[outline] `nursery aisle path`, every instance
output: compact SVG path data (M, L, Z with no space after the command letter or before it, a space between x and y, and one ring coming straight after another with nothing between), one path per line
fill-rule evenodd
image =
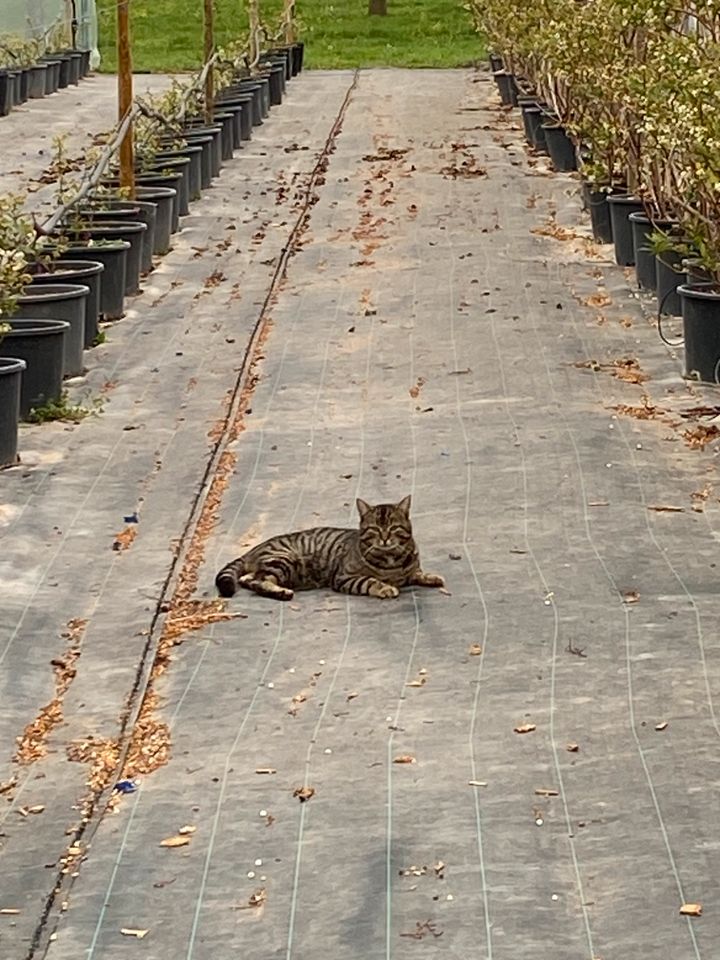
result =
M549 173L544 159L526 156L514 115L501 111L486 73L381 71L302 74L286 101L187 221L179 243L94 359L85 386L106 399L97 419L27 433L27 464L0 477L1 677L0 956L106 959L110 957L401 959L424 953L494 960L711 959L720 940L717 776L720 649L717 632L717 505L714 456L685 415L703 399L684 382L623 274L587 237L573 178ZM283 605L244 594L222 606L212 586L216 568L265 535L319 523L355 523L354 500L398 499L409 492L425 569L445 574L449 591L410 591L391 603L312 592ZM135 782L126 796L111 793L121 773ZM702 917L680 916L682 903L703 904Z

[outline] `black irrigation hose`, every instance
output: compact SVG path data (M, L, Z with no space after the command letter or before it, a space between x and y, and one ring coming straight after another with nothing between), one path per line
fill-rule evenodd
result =
M282 249L264 300L252 330L233 389L221 434L213 445L200 486L192 502L180 539L181 548L176 551L153 612L146 641L127 702L119 734L120 752L116 768L108 783L92 801L88 822L80 827L71 842L75 844L82 840L87 844L91 842L103 820L103 816L127 759L133 733L149 687L161 633L157 628L184 560L196 524L200 517L218 465L228 443L243 392L247 384L252 357L272 300L285 274L297 240L305 226L308 213L315 200L314 188L325 171L336 140L341 130L350 101L359 80L359 70L356 70L318 158L311 172L305 191L304 201L285 245ZM42 942L47 927L54 904L61 891L67 896L76 878L58 872L54 886L47 898L25 960L33 960L41 949L44 958L50 945L49 936Z
M684 343L684 337L676 342L669 341L665 336L662 327L662 310L669 296L676 291L674 287L666 291L658 307L657 318L657 327L660 338L668 347L681 347Z

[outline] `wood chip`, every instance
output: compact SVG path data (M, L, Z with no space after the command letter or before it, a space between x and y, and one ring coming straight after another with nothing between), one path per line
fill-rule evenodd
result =
M447 589L445 587L441 587L438 592L444 595L448 596L452 596L451 592Z
M485 787L488 785L486 781L474 780L469 780L468 785L475 787Z
M472 644L467 651L470 656L478 656L482 655L483 649L480 644Z
M163 839L159 844L161 847L172 848L184 846L190 844L190 837L181 835L180 834Z
M393 758L393 763L398 764L412 764L416 763L416 758L411 755L401 755Z
M0 908L0 915L8 916L12 916L19 915L21 911L16 908Z
M138 939L142 939L149 933L149 929L125 928L121 928L120 933L124 936L133 937Z
M702 904L696 903L684 903L680 909L680 914L682 915L698 917L702 915L702 911L703 909Z
M182 836L190 835L195 833L198 827L194 825L185 825L177 832Z
M273 768L256 768L255 773L259 775L269 775L276 774L277 770Z
M609 506L609 501L605 500L597 500L593 501L588 501L588 507L594 507Z
M265 903L267 899L267 893L265 888L259 888L248 898L248 907L255 908L259 907Z
M348 702L358 697L360 692L354 691L348 694L346 698Z
M536 788L534 791L535 795L545 797L552 797L559 796L559 791L551 788Z
M654 512L669 512L674 513L685 512L685 508L680 506L668 505L649 505L647 509Z
M426 682L426 678L422 677L423 678L418 678L411 681L406 684L406 686L415 687L415 688L424 686Z
M295 789L292 796L298 798L301 802L305 802L311 798L315 793L315 789L309 786L303 786Z
M627 591L623 596L623 602L627 604L631 604L639 602L640 596L637 591Z
M536 730L536 724L525 723L514 728L514 732L518 734L525 734Z
M668 726L668 721L664 721L657 723L655 726L655 730L658 731L664 731Z
M579 752L579 747L578 743L574 742L568 742L566 745L566 750L569 752Z

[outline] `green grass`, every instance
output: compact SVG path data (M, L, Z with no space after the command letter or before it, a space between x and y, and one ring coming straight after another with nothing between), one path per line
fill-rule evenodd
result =
M459 67L482 59L485 53L482 41L473 31L469 15L463 8L463 0L388 0L388 16L367 16L367 0L297 0L296 10L304 25L302 37L306 44L305 63L308 68L343 68L381 66L412 67ZM202 0L131 0L134 67L135 71L170 72L197 69L201 62L202 40ZM243 4L237 0L216 0L216 37L219 45L233 38L247 27ZM100 43L104 70L115 70L115 0L97 0L100 19ZM273 24L282 5L281 0L261 0L261 16Z

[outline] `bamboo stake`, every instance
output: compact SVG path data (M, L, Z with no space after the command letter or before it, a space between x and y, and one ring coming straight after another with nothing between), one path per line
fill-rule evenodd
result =
M206 65L213 61L215 48L214 35L214 0L204 0L204 61ZM214 112L214 69L208 69L205 79L204 89L205 118L208 123L212 123Z
M119 122L129 117L129 123L125 135L120 144L120 183L122 187L129 189L131 198L135 195L134 159L132 122L133 90L132 64L130 38L129 13L130 0L117 0L117 45L118 67L118 104Z

